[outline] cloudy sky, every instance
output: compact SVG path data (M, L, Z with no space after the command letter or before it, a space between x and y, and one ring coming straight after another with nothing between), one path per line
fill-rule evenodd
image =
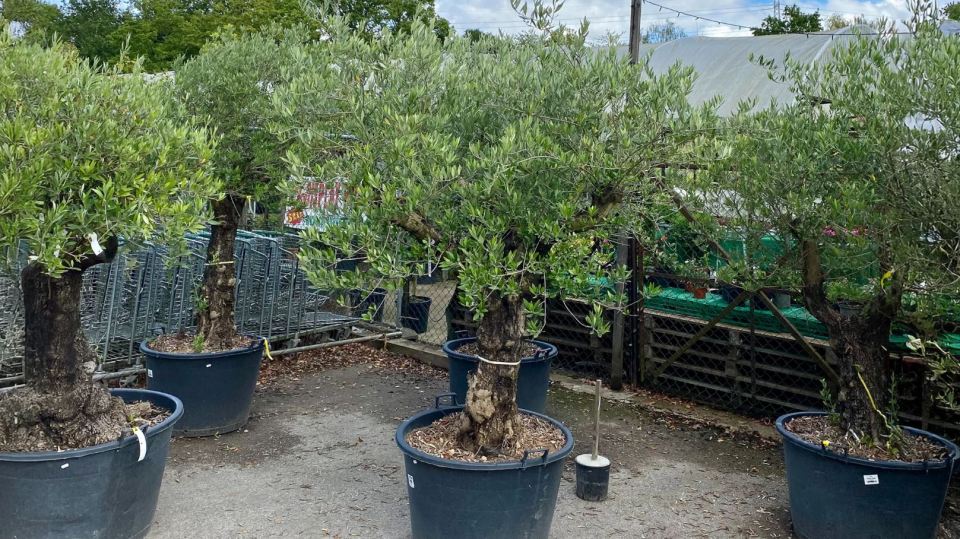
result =
M672 20L689 35L724 36L749 35L749 30L695 18L702 17L746 27L757 26L764 17L773 13L773 1L761 2L750 0L714 0L708 3L701 0L654 0L659 4L694 15L682 16L646 3L642 7L642 26ZM471 27L494 33L500 30L506 33L522 32L525 27L513 11L509 0L436 0L437 12L452 23L459 33ZM629 27L630 0L567 0L559 16L562 23L573 24L585 17L591 21L591 36L598 38L609 32L622 35L625 41ZM796 2L803 11L820 11L823 20L835 13L850 19L861 14L871 17L883 16L900 22L909 16L907 0L804 0ZM795 3L788 0L783 5Z

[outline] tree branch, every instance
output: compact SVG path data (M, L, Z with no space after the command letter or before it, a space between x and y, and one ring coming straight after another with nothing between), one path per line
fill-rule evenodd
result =
M391 223L401 228L420 240L432 240L439 243L442 238L441 234L431 225L429 224L423 216L415 212L391 219Z

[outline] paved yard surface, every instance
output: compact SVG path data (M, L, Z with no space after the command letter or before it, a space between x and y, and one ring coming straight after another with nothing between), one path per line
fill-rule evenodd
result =
M410 537L402 459L392 439L400 420L432 404L432 396L446 391L446 372L388 367L381 361L280 377L258 390L252 418L245 430L215 438L174 440L151 538L288 537L338 537L401 538ZM608 402L602 419L606 440L602 450L614 463L609 500L601 503L585 503L574 496L574 469L568 461L553 524L554 538L642 537L789 537L789 519L780 451L757 438L730 435L719 429L694 425L629 404ZM578 442L574 455L590 450L590 396L553 386L550 393L548 414L570 425Z

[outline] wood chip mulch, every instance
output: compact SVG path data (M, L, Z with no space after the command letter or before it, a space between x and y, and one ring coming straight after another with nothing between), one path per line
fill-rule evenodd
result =
M551 453L562 448L566 442L565 434L554 425L538 417L524 414L520 415L521 430L519 436L513 445L508 447L501 447L499 455L485 456L462 449L459 445L458 441L462 412L445 416L428 426L413 430L407 434L407 441L411 446L431 455L450 460L477 463L515 462L521 459L525 450L532 451L546 448ZM539 458L540 454L536 453L530 458Z
M276 356L273 360L265 357L261 366L258 385L267 385L285 379L298 379L303 376L328 370L360 365L365 365L384 372L408 374L426 378L439 379L446 379L446 371L426 364L411 358L374 348L363 343L354 343L303 352L293 355Z
M844 433L826 416L809 416L794 419L785 424L786 429L814 445L821 446L824 441L829 442L828 449L838 453L876 461L898 461L912 463L943 460L948 456L945 448L929 439L905 433L905 442L900 455L896 457L891 456L886 449L861 443L848 433Z
M158 407L147 401L137 401L126 404L127 415L131 422L142 429L152 427L159 424L171 415L170 411Z
M160 335L149 343L149 348L160 352L173 353L196 353L194 346L194 335L186 333ZM240 335L235 335L225 346L219 347L210 346L205 342L202 353L211 353L248 348L254 344L255 340L251 337Z
M475 341L463 345L456 349L457 352L467 355L477 356L479 348ZM521 351L522 353L521 357L533 357L536 352L542 348L530 342L525 342Z

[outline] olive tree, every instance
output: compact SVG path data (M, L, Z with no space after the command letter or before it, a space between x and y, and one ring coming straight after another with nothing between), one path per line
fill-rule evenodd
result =
M280 198L290 177L283 159L286 144L268 127L275 118L272 97L296 72L307 69L314 57L307 54L310 37L303 28L286 30L270 28L258 33L235 35L229 34L206 46L201 53L176 69L175 91L179 100L196 121L206 123L219 138L217 150L212 160L213 172L223 183L222 193L210 203L213 213L205 267L196 311L197 335L206 350L223 350L235 347L236 331L234 316L236 277L233 263L236 237L246 202L267 197Z
M842 430L896 451L899 431L889 407L895 366L888 349L892 325L906 315L916 316L915 307L934 304L933 299L955 297L960 290L960 175L960 87L954 81L960 69L960 39L941 33L933 19L914 19L915 35L862 36L833 50L832 58L807 65L789 61L772 69L773 76L791 86L797 101L736 118L730 134L727 158L690 193L704 211L722 214L727 226L741 231L756 244L762 235L772 232L784 242L787 253L778 267L754 268L742 265L740 277L749 280L761 269L766 285L799 282L806 309L827 327L838 362L838 415Z
M203 223L203 200L218 189L207 168L213 147L206 131L184 123L163 84L146 82L137 71L129 75L79 59L56 43L47 49L13 38L6 26L0 30L0 241L6 254L25 249L28 260L20 275L24 304L24 377L27 386L0 399L0 449L78 447L115 439L117 426L127 424L122 403L91 382L82 365L93 360L80 325L80 300L83 271L113 257L121 240L128 243L160 234L173 240Z
M598 333L608 330L602 309L623 306L624 298L603 283L626 279L627 269L610 265L611 253L602 240L621 230L637 230L664 201L653 177L656 164L681 157L708 115L690 108L685 100L693 79L691 70L677 66L660 75L618 56L614 47L591 48L585 44L586 28L533 32L519 38L454 38L440 44L428 25L419 24L407 35L386 34L381 41L343 47L352 52L327 70L339 75L339 82L327 73L308 73L291 84L278 98L301 142L289 159L301 176L343 179L345 193L339 225L305 232L309 247L302 252L311 279L320 286L348 289L395 283L423 272L427 261L458 275L461 303L474 312L481 364L469 384L461 438L463 447L493 452L513 444L518 433L516 379L522 342L540 330L548 297L575 297L595 302L589 321ZM365 258L357 272L334 272L338 258ZM351 40L347 35L333 35L333 40Z

